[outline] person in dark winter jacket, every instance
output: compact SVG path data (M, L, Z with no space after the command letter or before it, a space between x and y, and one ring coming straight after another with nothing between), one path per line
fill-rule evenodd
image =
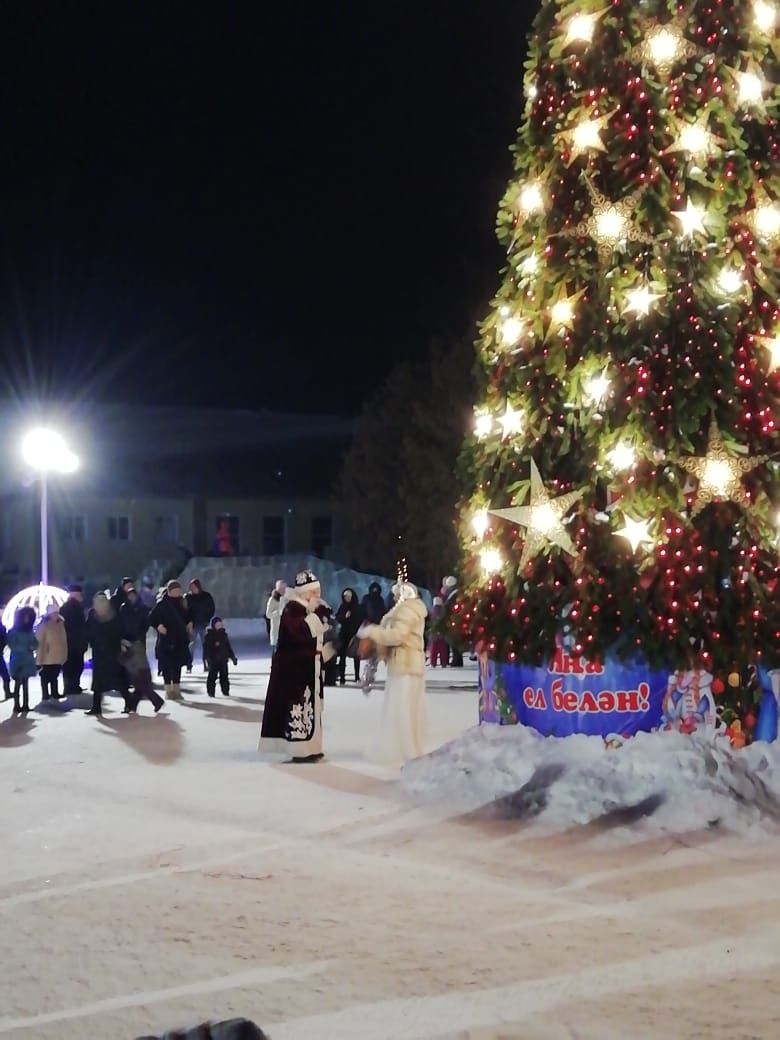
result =
M180 583L174 580L167 583L165 594L149 614L149 624L158 632L157 653L165 684L167 697L171 700L181 700L181 672L191 661L189 645L192 629L188 607L183 597Z
M219 679L221 692L225 696L229 696L230 683L228 666L230 661L237 667L238 661L221 618L215 616L212 621L211 626L206 633L204 641L204 658L208 669L207 680L207 692L210 697L215 696L217 678Z
M4 694L4 700L9 700L11 697L10 678L4 655L7 642L7 631L4 625L0 621L0 680L1 678Z
M137 1038L137 1040L271 1040L254 1022L244 1018L240 1018L216 1023L204 1023L189 1030L176 1030L164 1033L160 1036L146 1036Z
M383 618L387 612L387 608L381 592L381 587L378 582L372 582L369 586L367 595L363 597L362 604L363 618L367 623L374 624L380 624Z
M350 644L357 633L363 620L362 611L353 588L345 588L342 593L342 600L336 615L336 619L339 625L339 685L345 685L346 663ZM359 682L360 658L354 657L355 682Z
M123 678L127 692L125 710L128 714L136 712L139 701L146 696L153 704L157 713L165 702L154 690L146 652L146 637L149 626L149 609L145 606L136 590L133 588L127 591L127 598L119 613L121 640L120 665L123 671Z
M200 643L201 651L201 657L205 671L206 663L204 648L205 633L215 613L215 603L213 597L203 589L199 579L193 579L189 585L189 590L185 598L189 612L192 629L190 649L190 662L188 666L188 672L192 669L196 648Z
M10 676L13 682L14 713L29 712L29 679L36 675L37 669L35 654L38 643L34 631L36 616L35 611L30 607L22 607L16 612L14 625L8 633L7 638L10 654Z
M110 602L117 615L127 599L127 595L130 590L135 588L135 581L130 577L124 577L112 596Z
M87 635L92 654L92 683L93 705L86 715L102 716L102 700L104 693L118 691L127 694L119 661L119 655L121 647L121 633L119 617L105 593L97 593L93 599L93 605L87 617Z
M68 656L62 670L64 696L72 696L81 692L80 683L84 665L84 656L88 647L87 626L83 603L83 590L81 585L74 584L68 587L68 598L60 609L60 614L65 624L68 650Z

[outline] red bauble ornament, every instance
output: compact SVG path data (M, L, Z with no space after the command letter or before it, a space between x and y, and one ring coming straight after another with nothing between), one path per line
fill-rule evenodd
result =
M745 716L745 727L751 730L755 727L757 719L755 715L751 712Z
M722 695L725 689L725 686L723 682L720 678L714 678L711 684L711 690L714 696L718 696Z

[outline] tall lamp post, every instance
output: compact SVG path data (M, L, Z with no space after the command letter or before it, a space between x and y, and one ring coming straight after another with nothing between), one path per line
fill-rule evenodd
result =
M48 585L48 475L54 473L65 474L74 472L78 467L78 458L69 450L62 435L50 429L40 428L32 431L25 437L22 446L22 454L25 461L39 476L41 486L40 505L40 541L41 551L40 580L42 585Z
M19 608L29 606L34 609L38 617L42 616L51 604L61 605L67 597L67 592L49 584L48 565L48 480L50 475L73 473L78 467L78 458L67 446L61 434L46 428L40 428L31 431L22 441L22 456L30 468L37 473L41 484L40 507L40 584L19 591L9 602L3 612L2 621L7 629L13 625L16 612Z

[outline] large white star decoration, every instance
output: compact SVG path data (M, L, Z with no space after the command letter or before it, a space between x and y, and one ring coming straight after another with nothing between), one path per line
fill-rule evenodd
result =
M632 313L638 318L648 316L653 303L663 298L663 294L657 293L653 293L647 283L644 283L630 290L626 294L626 305L625 309L626 313Z
M654 540L650 535L648 531L650 520L635 520L625 516L625 526L621 529L614 531L616 535L627 539L631 545L633 551L635 552L642 543L653 544Z
M702 160L715 153L721 145L725 144L724 139L713 134L707 127L706 119L700 119L693 123L680 122L677 136L675 140L662 154L671 154L677 152L685 152L694 160Z
M679 211L673 211L672 215L680 221L682 237L691 238L697 233L706 234L706 230L704 225L704 221L706 214L704 207L698 206L688 199L685 210Z
M731 501L746 507L752 504L742 485L742 477L767 461L768 456L738 456L728 452L723 444L721 434L716 420L713 416L710 426L705 456L681 458L677 460L679 465L698 479L698 488L692 511L692 517L696 516L708 505L717 501Z
M625 241L651 243L655 240L640 229L635 220L635 215L639 201L647 186L640 188L618 202L613 202L597 189L588 175L583 174L593 205L592 214L572 229L562 232L568 236L588 236L596 241L600 259L604 262L608 262L616 249Z
M546 543L560 548L574 558L579 554L563 525L563 517L582 496L585 489L573 491L553 499L545 488L535 462L531 459L530 466L531 487L529 505L515 506L505 509L489 510L490 514L513 523L526 527L526 536L517 573L522 574L530 560L537 555Z
M594 13L577 13L567 21L566 26L565 47L574 43L584 43L589 44L592 40L598 22L607 11L603 11Z
M606 151L606 147L601 137L603 131L614 113L610 113L603 116L593 118L589 117L585 118L558 135L560 139L569 144L572 161L580 155L593 151Z

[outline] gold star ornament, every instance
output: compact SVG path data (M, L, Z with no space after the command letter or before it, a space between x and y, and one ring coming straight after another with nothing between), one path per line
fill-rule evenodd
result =
M713 416L710 426L706 454L702 457L691 457L678 459L678 464L697 478L699 484L691 516L696 517L707 505L717 501L731 501L747 507L752 503L742 485L742 477L767 461L768 456L739 456L726 451L717 422Z
M633 192L618 202L613 202L597 189L588 175L583 174L592 202L592 213L572 229L564 232L565 235L578 237L585 236L592 238L596 242L600 259L606 264L611 258L615 250L627 242L651 243L655 240L637 225L635 218L639 202L647 186Z
M585 489L573 491L553 499L545 488L535 462L531 459L530 468L531 484L529 505L515 506L505 509L489 510L490 514L526 528L526 536L517 573L522 574L530 560L538 555L545 545L556 546L574 558L579 554L563 524L563 517L582 496Z

